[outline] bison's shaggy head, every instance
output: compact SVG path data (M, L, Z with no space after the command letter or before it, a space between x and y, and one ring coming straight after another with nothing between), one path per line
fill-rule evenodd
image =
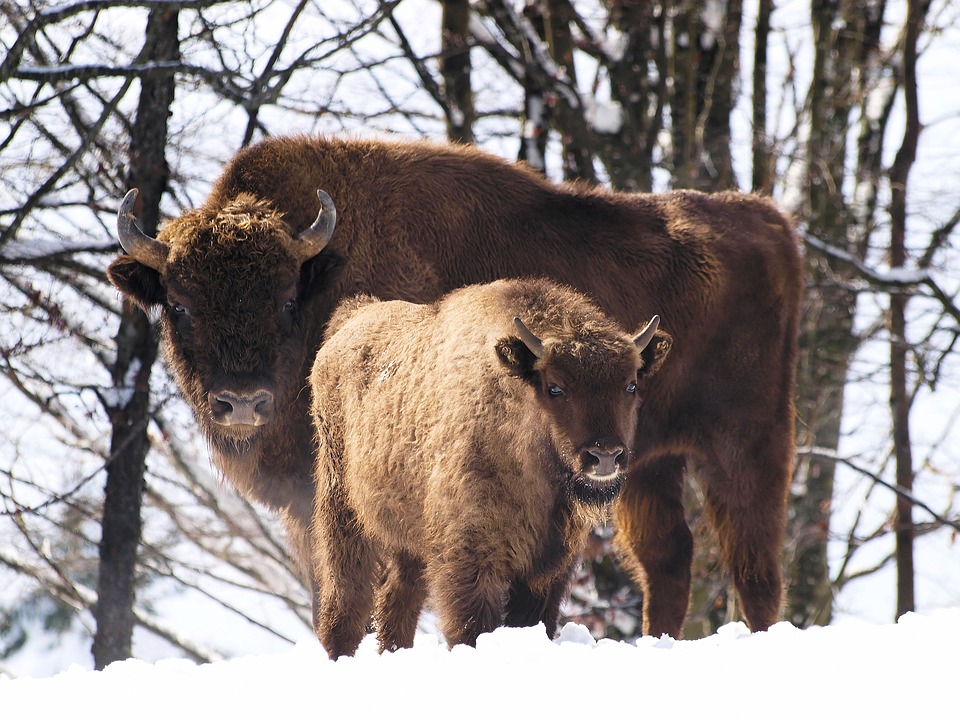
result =
M520 318L514 318L518 336L501 339L495 346L499 359L508 372L533 387L555 451L565 466L565 491L584 504L596 506L612 502L625 479L636 429L642 383L659 368L672 343L670 336L658 329L660 317L654 316L634 337L602 326L578 326L574 332L566 332L540 339L527 328Z
M332 279L344 259L326 248L335 227L336 211L328 195L320 191L321 212L312 226L296 234L270 204L245 194L224 205L190 211L165 226L155 240L138 229L133 211L137 191L133 190L124 199L118 217L118 237L126 254L116 258L107 270L112 283L145 310L159 306L168 359L180 387L214 448L226 454L247 448L260 431L291 405L304 386L303 366L317 341L318 330L308 327L309 314L303 310Z

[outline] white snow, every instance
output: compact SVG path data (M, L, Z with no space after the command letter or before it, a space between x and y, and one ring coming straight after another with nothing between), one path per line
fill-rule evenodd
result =
M372 635L366 638L356 657L330 661L317 641L302 641L288 652L226 660L198 666L184 660L118 662L99 672L74 668L48 679L0 679L0 704L4 718L55 717L83 718L300 717L611 718L769 718L854 717L859 718L952 717L959 706L955 657L960 641L960 609L945 609L925 615L907 614L896 624L872 625L856 622L800 630L782 622L766 632L750 634L741 622L724 626L714 636L692 641L645 637L634 643L593 640L585 627L568 623L554 642L547 639L542 628L502 629L480 637L476 649L460 646L449 651L434 634L419 634L414 648L379 656Z

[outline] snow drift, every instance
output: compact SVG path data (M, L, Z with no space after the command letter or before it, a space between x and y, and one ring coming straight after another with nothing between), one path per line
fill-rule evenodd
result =
M951 717L960 705L957 689L957 649L960 645L960 608L907 615L894 625L845 624L801 630L783 622L762 633L750 634L742 623L729 624L709 638L691 641L645 638L633 643L594 640L583 626L567 624L556 641L547 640L542 628L502 629L480 637L476 649L462 646L449 650L435 635L419 635L415 648L378 656L374 636L367 636L356 657L330 661L317 641L303 641L284 654L238 658L199 666L185 660L166 660L151 664L136 659L117 663L100 672L74 668L49 679L0 679L0 705L5 718L67 717L71 718L298 717L344 717L568 718L607 717L691 718L725 717L777 719L850 716L858 718Z

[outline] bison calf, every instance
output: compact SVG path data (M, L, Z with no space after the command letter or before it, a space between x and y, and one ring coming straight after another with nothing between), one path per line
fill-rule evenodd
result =
M659 367L671 344L655 316L635 337L625 333L582 295L545 280L508 280L463 288L430 305L357 298L344 304L333 318L311 374L313 416L318 444L313 558L319 585L315 630L331 657L354 654L373 611L381 650L412 646L419 614L429 589L448 644L474 644L478 635L502 625L544 623L548 634L555 634L561 602L587 533L616 496L627 474L644 380Z

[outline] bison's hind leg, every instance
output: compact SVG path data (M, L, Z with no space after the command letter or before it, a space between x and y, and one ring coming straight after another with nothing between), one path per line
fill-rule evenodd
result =
M412 647L421 610L426 599L426 584L423 576L424 566L421 560L401 551L395 554L387 563L383 582L377 594L375 616L381 652Z
M755 450L749 453L750 462L739 462L729 456L731 444L724 444L725 453L704 464L701 474L704 480L706 509L716 531L723 557L732 577L746 622L753 631L764 630L781 618L783 597L782 556L787 509L787 496L790 478L788 459L792 451L785 440L779 444L783 447L778 451L777 437L772 435L753 445Z

